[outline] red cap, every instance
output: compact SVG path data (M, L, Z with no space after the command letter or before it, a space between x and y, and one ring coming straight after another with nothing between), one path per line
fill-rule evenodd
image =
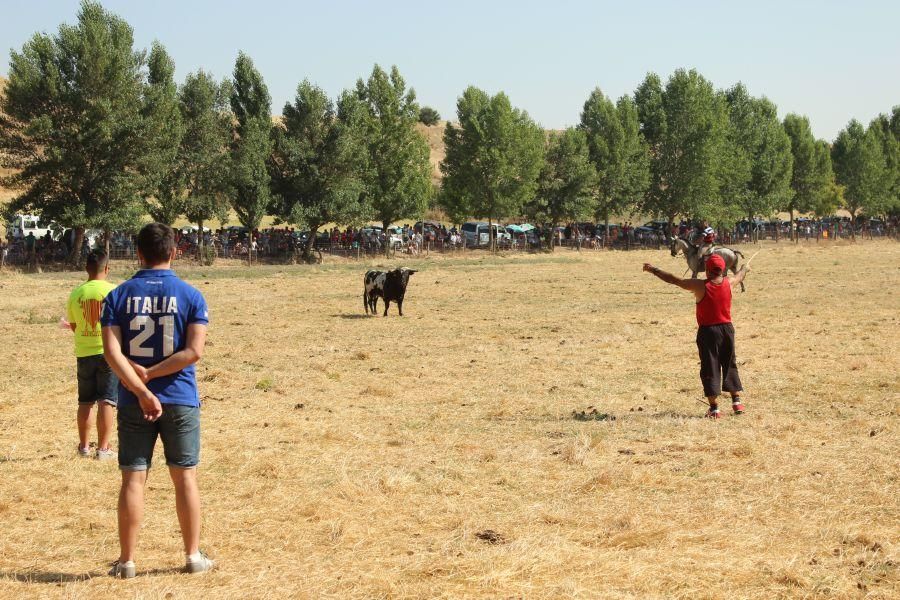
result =
M707 274L719 275L725 271L725 263L723 258L719 255L713 254L707 258L705 267Z

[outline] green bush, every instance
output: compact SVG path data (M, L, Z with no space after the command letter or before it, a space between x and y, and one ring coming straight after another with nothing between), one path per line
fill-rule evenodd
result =
M420 122L427 126L431 126L437 124L440 120L440 115L435 109L428 106L424 106L420 108L419 119Z

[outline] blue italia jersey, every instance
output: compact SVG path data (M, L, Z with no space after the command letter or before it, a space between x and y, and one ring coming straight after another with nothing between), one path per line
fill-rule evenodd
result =
M105 299L101 321L102 326L118 326L121 331L123 354L135 363L148 367L157 364L174 353L185 348L188 324L208 324L208 308L205 300L198 290L178 278L171 269L144 269L109 293ZM195 369L193 364L176 373L151 380L147 386L163 404L199 406L199 395L196 382ZM119 405L137 404L137 398L120 384Z

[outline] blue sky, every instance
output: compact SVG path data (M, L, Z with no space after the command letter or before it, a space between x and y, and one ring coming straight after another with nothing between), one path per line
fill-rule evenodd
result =
M103 5L130 21L138 47L147 47L157 38L175 58L179 78L201 67L221 78L230 74L238 49L248 52L265 78L273 98L273 112L278 112L304 77L335 95L369 73L373 64L397 65L422 102L435 107L445 118L454 116L456 99L467 85L477 85L492 93L502 90L546 128L559 128L577 123L583 101L596 85L612 98L632 92L650 70L665 78L677 67L696 68L720 89L742 80L754 95L765 95L777 104L781 115L794 111L809 116L815 135L831 140L852 117L864 122L900 103L900 1L812 1L702 2L689 0L665 2L512 1L470 0L437 3L398 1L295 2L216 0L106 0ZM6 75L10 48L19 49L35 31L55 32L61 22L74 22L78 0L1 0L0 5L0 74Z

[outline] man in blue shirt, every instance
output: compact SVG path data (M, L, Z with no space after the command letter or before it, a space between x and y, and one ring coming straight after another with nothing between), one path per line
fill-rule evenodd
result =
M199 398L194 365L203 355L208 323L208 309L202 293L179 279L171 269L176 250L173 230L167 225L153 223L142 228L138 236L137 251L143 269L110 293L105 300L101 319L105 358L120 380L118 410L119 460L122 478L118 507L120 555L110 572L112 576L127 578L135 576L134 553L143 514L145 485L157 437L162 439L166 461L175 489L177 514L184 544L187 572L196 573L210 570L214 563L199 550L201 514L196 472L200 447Z

